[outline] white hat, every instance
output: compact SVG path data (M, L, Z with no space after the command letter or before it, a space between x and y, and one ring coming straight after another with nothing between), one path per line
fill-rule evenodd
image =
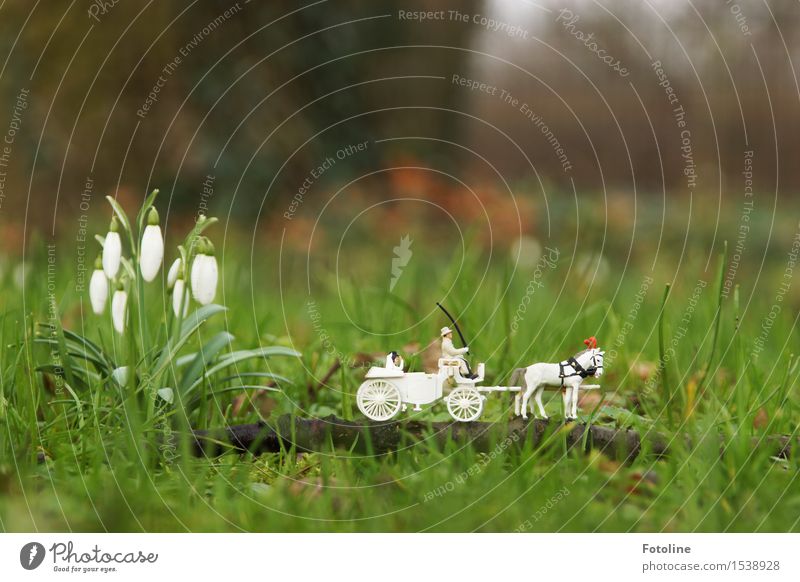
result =
M443 336L448 335L446 334L452 333L452 331L449 327L445 326L446 327L441 328L440 335Z

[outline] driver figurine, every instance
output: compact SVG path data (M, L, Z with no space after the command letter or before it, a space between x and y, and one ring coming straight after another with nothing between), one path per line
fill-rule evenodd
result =
M467 365L463 355L469 352L469 347L459 348L455 348L452 339L452 330L446 326L441 329L442 344L441 345L441 357L444 359L454 359L459 360L459 369L462 376L466 378L470 377Z

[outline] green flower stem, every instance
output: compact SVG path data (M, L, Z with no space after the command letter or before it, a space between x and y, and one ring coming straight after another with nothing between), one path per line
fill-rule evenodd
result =
M156 393L157 388L149 376L149 362L147 362L147 350L150 345L149 338L149 331L145 314L144 280L141 275L141 271L137 267L136 271L137 293L137 308L139 324L140 337L142 341L141 352L142 357L143 369L148 372L148 380L144 387L145 396L148 402L146 420L148 424L154 416Z
M672 395L668 379L666 355L665 357L664 319L666 304L670 289L670 284L666 284L663 296L661 308L658 317L658 337L659 359L659 371L661 375L662 392L668 398L667 413L667 419L671 424L671 413Z
M129 440L141 461L140 468L144 470L149 466L147 449L143 437L141 417L141 408L139 402L140 397L136 390L137 364L137 344L135 336L126 333L128 349L128 385L124 395L123 400L128 429Z
M147 357L147 352L150 345L150 336L146 313L145 284L139 266L141 243L146 219L154 208L154 202L160 190L154 189L148 196L138 212L136 219L136 244L132 244L132 255L134 259L134 266L136 279L137 313L138 324L142 343L141 352L144 370L149 370L150 363ZM148 372L147 383L144 387L145 395L147 399L147 409L146 422L149 424L153 418L155 411L155 404L157 396L158 384L153 381ZM130 239L133 240L133 232Z
M725 241L719 262L718 273L717 306L714 319L714 330L712 338L711 351L697 386L697 395L702 394L702 389L705 384L713 362L716 353L720 329L722 311L723 309L723 295L725 268L727 263L727 241Z
M149 344L146 324L144 320L144 303L143 282L139 267L139 246L138 242L141 223L144 212L151 205L157 191L154 191L148 198L138 214L136 224L137 232L135 233L126 213L115 199L110 196L106 197L127 236L131 253L132 265L136 282L135 287L136 301L132 302L129 297L128 311L129 321L134 321L138 324L139 337L142 341L141 348L142 357L146 352L146 348ZM137 348L136 341L128 342L132 347L130 357L133 364L131 371L131 387L135 393L137 388L135 380L137 369ZM130 307L136 306L135 310Z
M178 315L172 319L172 327L168 331L168 335L164 350L171 350L177 344L184 319L183 306L187 296L190 292L191 280L191 264L196 254L197 245L204 230L217 222L216 218L203 218L197 222L184 241L184 244L178 247L182 262L184 281L184 296L180 298L180 307ZM162 387L164 377L172 367L168 366L163 370L158 372L152 380L154 387ZM168 353L167 358L171 361L175 354ZM179 395L177 402L180 402Z

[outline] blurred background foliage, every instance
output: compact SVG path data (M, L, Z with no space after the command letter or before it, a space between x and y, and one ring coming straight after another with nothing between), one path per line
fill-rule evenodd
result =
M168 241L172 229L182 232L200 211L217 215L226 223L225 244L236 243L231 253L250 247L250 264L266 246L288 254L284 266L307 260L312 278L329 272L383 283L395 245L407 235L439 270L479 249L486 259L517 252L531 236L537 246L556 245L574 266L612 262L617 276L658 271L674 281L684 264L700 264L705 278L724 238L735 251L747 202L753 202L739 260L771 259L762 275L780 275L796 226L793 197L800 180L800 166L789 162L800 150L798 88L794 67L799 13L789 5L617 1L612 3L491 0L450 3L437 0L363 2L331 0L308 3L215 0L204 2L79 2L56 6L11 0L0 8L3 104L0 133L20 116L4 181L0 228L6 254L22 256L21 240L58 239L60 256L76 263L87 224L104 225L109 212L101 197L112 193L128 208L136 207L150 188L158 187ZM438 11L442 17L421 22L402 16L409 11ZM597 58L599 46L629 73L623 76ZM307 274L290 267L285 284L303 284ZM454 76L487 84L486 92L454 83ZM523 269L536 263L537 250L516 264ZM734 274L745 290L760 279ZM512 26L490 31L483 18ZM21 115L15 113L21 91L27 91ZM685 111L681 128L673 108Z
M30 214L40 226L51 224L56 201L59 220L77 211L87 175L93 178L95 194L130 190L137 196L155 184L171 194L174 208L194 213L205 176L215 176L214 204L242 219L285 206L312 168L345 144L411 136L426 138L385 142L335 168L338 183L392 165L429 165L475 181L482 188L503 186L491 167L463 149L434 140L447 140L475 149L514 186L514 194L540 202L544 191L577 191L661 196L663 191L686 193L680 135L651 63L660 60L687 115L701 192L710 199L740 188L744 149L758 151L754 168L760 193L789 195L798 189L800 166L777 162L778 151L789 159L800 151L798 88L792 59L797 57L798 14L791 3L742 4L737 17L727 2L704 1L691 4L624 0L609 5L578 0L564 5L579 18L573 28L590 34L631 72L625 79L603 64L558 20L561 3L494 0L452 3L436 0L362 2L335 0L310 3L214 0L186 3L81 1L60 5L10 0L0 10L0 49L5 56L1 86L6 119L21 88L30 89L29 107L14 149L7 187L6 215L30 194ZM515 94L541 116L568 154L573 170L566 175L550 144L514 107L502 104L498 98L452 84L452 74L480 80ZM479 24L445 19L419 23L399 18L399 10L456 10L518 25L528 38L489 31ZM386 197L397 185L384 173L368 184L377 197ZM167 80L144 119L136 115L161 75ZM189 52L170 75L163 69L188 46Z

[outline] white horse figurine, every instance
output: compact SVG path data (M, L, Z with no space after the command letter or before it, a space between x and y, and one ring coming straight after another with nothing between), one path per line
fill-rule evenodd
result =
M517 369L511 379L513 385L517 384L515 377L524 373L523 393L517 393L515 397L515 414L527 419L527 412L530 398L533 394L541 418L548 419L542 403L542 396L545 386L558 387L562 388L565 419L570 420L577 420L577 406L580 386L587 377L600 377L603 373L603 361L604 351L597 348L597 344L595 338L590 338L584 342L589 347L567 360L557 363L537 363L527 367Z

